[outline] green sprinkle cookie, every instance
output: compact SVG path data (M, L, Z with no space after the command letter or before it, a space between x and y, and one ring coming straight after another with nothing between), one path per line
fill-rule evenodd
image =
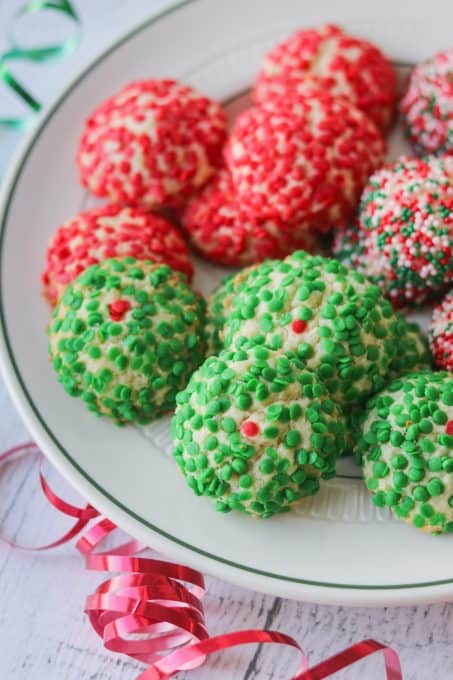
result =
M366 277L353 271L336 261L298 251L281 261L265 263L256 268L233 297L231 313L225 326L225 346L236 348L264 344L278 351L295 355L307 369L313 370L325 384L332 397L347 407L358 404L366 397L382 389L386 382L397 351L398 320L390 304L382 295L378 287L369 282Z
M125 257L120 259L110 259L89 268L69 285L54 311L49 330L49 353L58 378L69 395L81 398L89 410L98 415L106 415L118 423L134 422L144 424L174 407L176 395L186 385L190 375L204 358L204 337L205 303L187 284L184 276L165 265Z
M398 350L391 364L390 373L390 380L408 373L431 369L432 365L431 354L429 349L428 340L423 334L417 323L407 321L402 314L396 313L399 325L398 340Z
M335 462L344 449L344 424L341 409L327 394L325 386L296 358L290 359L262 345L248 351L223 350L218 357L209 357L193 375L186 389L177 396L177 405L172 424L172 431L175 444L174 456L190 487L196 495L209 497L215 501L217 510L224 512L237 510L262 518L288 511L293 504L318 492L321 480L335 476Z
M206 320L206 328L207 356L218 354L224 347L222 336L226 319L230 311L233 295L246 279L250 272L256 269L257 265L253 265L245 268L236 274L229 275L216 287L207 299Z
M396 517L410 523L422 531L435 534L453 532L453 378L446 372L412 373L390 383L386 389L371 399L367 404L356 450L358 461L362 463L365 482L373 497L373 503L379 507L388 506Z

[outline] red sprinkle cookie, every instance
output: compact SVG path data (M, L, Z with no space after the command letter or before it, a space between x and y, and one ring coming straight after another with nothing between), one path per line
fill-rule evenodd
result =
M375 126L364 114L343 98L335 98L330 95L322 94L288 101L284 115L268 108L251 108L238 117L226 150L226 157L238 198L247 214L265 219L280 220L290 223L298 222L300 227L325 231L348 220L355 209L362 190L369 176L381 164L385 150L385 143Z
M313 250L316 239L312 232L289 225L280 218L271 220L249 217L243 209L240 201L236 198L228 170L224 169L189 203L183 222L191 243L204 257L217 263L229 266L245 266L262 261L270 257L284 257L295 249Z
M394 163L386 166L373 175L362 196L359 214L359 237L357 247L360 251L356 264L361 271L374 279L396 306L419 304L449 288L453 281L453 157L418 159L402 157Z
M433 356L435 364L441 369L453 372L453 291L446 295L446 296L441 304L435 309L433 314L429 337L430 341L430 346Z
M283 102L290 89L300 93L316 88L334 95L343 95L369 116L382 130L388 129L393 120L397 93L396 74L390 62L378 48L369 42L347 35L338 26L326 25L319 28L299 31L272 49L265 59L254 88L254 100L260 104L277 99Z
M221 160L221 150L226 137L226 116L220 105L190 88L171 80L149 80L132 83L101 104L87 120L78 151L78 162L82 184L95 194L115 202L136 204L148 207L159 205L179 205L208 180Z
M401 104L402 111L408 135L411 142L420 153L453 153L453 49L439 53L428 61L417 66L412 72L407 90Z
M72 220L60 227L48 245L46 268L42 277L46 297L52 305L56 304L67 284L71 282L82 272L90 266L108 258L130 256L140 260L148 259L158 263L165 263L175 270L185 273L190 280L193 270L186 244L176 227L158 215L143 212L135 208L123 208L117 205L107 205L80 214Z

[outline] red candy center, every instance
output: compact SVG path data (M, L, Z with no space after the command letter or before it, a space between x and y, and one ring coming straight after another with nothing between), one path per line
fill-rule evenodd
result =
M131 307L130 301L125 300L116 300L116 301L108 305L111 321L121 321L124 315Z
M307 326L306 322L302 320L294 320L291 325L293 332L298 334L302 333L306 330Z
M453 435L453 420L451 420L447 422L445 430L448 435Z
M245 421L241 427L241 431L245 436L252 437L256 436L259 432L260 431L259 427L255 422L251 421Z

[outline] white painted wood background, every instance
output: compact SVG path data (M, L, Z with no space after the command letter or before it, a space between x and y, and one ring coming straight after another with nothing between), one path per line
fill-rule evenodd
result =
M71 545L44 554L26 553L0 545L0 680L134 680L141 669L140 665L126 658L105 651L83 614L84 599L102 579L102 575L85 572L80 557ZM301 642L310 659L314 663L360 639L370 637L392 645L400 653L405 680L447 680L453 677L453 604L397 608L352 608L320 606L265 596L209 578L205 603L210 631L214 634L240 628L260 627L273 628L290 634ZM83 41L77 53L65 61L48 67L19 67L14 71L26 81L31 76L35 92L47 100L88 60L121 32L166 4L166 0L80 0L74 3L83 20ZM39 487L34 461L29 457L17 465L4 465L0 471L0 528L15 540L37 544L48 541L65 531L68 523L44 503ZM269 646L265 648L245 647L213 657L205 667L180 677L196 680L288 680L296 666L297 656L294 652ZM27 434L0 381L0 450L27 439ZM383 659L372 658L334 676L340 680L384 680ZM24 0L1 0L0 5L0 50L3 46L8 19ZM18 134L0 132L0 173L5 168L10 151L18 140ZM14 102L0 88L0 115L14 110ZM66 28L63 23L49 18L53 30ZM27 19L29 34L36 37L36 25ZM76 499L68 489L65 497ZM45 36L40 26L39 40Z

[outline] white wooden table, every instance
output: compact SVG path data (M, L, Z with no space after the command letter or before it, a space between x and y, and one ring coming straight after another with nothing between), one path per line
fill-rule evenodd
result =
M0 680L134 680L140 669L139 664L105 651L83 614L84 599L101 580L103 575L84 572L81 559L71 545L44 554L26 553L0 545ZM453 677L453 604L399 608L352 608L320 606L265 596L209 578L206 605L209 627L212 634L240 628L265 627L288 633L300 641L312 662L316 662L360 639L371 637L394 646L401 656L405 680L446 680ZM64 62L46 67L19 67L15 72L32 79L34 90L47 100L90 58L123 31L166 4L166 0L80 0L74 3L84 22L83 40L78 52ZM64 519L46 506L38 486L35 462L28 458L16 466L4 465L0 475L0 527L11 537L24 543L39 544L61 534L67 526ZM213 657L205 667L184 676L200 680L287 680L295 668L296 654L285 649L246 647ZM27 434L0 381L0 450L27 439ZM380 680L384 677L382 660L375 657L335 676L341 680ZM10 14L24 3L20 0L1 0L0 5L0 50ZM10 151L18 140L17 134L0 132L0 174L6 166ZM14 104L0 89L0 114L13 110ZM29 20L31 35L35 28ZM231 0L232 12L237 1ZM62 25L55 21L54 30Z

